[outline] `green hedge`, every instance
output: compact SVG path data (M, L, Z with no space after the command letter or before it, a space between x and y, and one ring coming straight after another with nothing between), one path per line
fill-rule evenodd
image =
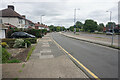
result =
M33 44L37 43L37 38L24 38L24 40L28 40L29 41Z
M5 38L7 39L2 39L2 42L6 42L10 48L12 48L14 44L16 39Z
M46 34L47 32L47 30L45 29L19 29L17 28L13 29L15 28L10 28L8 32L7 33L7 38L10 38L12 33L17 32L25 32L33 35L37 37L38 38L42 38L43 34Z
M9 47L12 48L13 48L13 46L15 42L16 39L8 38L4 39L2 39L2 42L6 42ZM23 40L27 40L31 42L31 44L33 44L37 43L37 38L22 38Z

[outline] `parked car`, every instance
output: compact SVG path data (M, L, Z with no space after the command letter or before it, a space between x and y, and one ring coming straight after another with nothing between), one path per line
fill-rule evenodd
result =
M11 36L11 38L35 38L35 36L27 33L25 32L14 32Z
M111 32L106 32L106 35L113 35L113 33Z

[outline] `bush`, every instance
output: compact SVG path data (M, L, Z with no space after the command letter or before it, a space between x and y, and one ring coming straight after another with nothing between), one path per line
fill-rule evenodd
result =
M2 42L1 44L3 48L7 48L8 46L6 42Z
M27 47L30 47L31 46L31 42L27 40L24 40L24 47L27 43Z
M4 48L2 48L2 63L6 63L8 61L11 56L11 54L7 52L8 51Z
M45 30L43 29L44 30L38 29L23 29L13 28L15 29L11 28L10 27L9 31L8 31L6 36L8 37L6 38L10 38L12 33L17 32L22 32L20 31L25 32L31 34L37 37L38 38L42 38L42 32L44 34L48 33L47 32L46 28Z
M22 61L15 59L7 61L7 63L21 63Z
M2 39L2 42L6 42L9 47L12 48L14 44L16 39L12 39L6 38L7 39Z
M33 44L37 43L37 38L26 38L23 40L28 40L29 41Z
M23 48L24 46L24 40L22 39L16 39L15 42L14 46L12 47L17 48Z
M36 29L29 29L24 32L26 32L35 36L38 38L42 38L42 30Z

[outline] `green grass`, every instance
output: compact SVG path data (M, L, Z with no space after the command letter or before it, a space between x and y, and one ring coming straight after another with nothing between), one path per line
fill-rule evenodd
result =
M32 53L35 48L35 46L33 46L30 51L29 51L27 56L26 61L29 60L30 57Z
M97 38L103 38L101 37L94 37Z
M14 60L8 60L7 63L21 63L21 61L16 59L12 59Z
M25 66L25 64L23 64L22 67L23 69Z
M78 35L80 34L75 34Z
M22 71L23 70L19 70L20 74Z
M18 80L18 78L14 78L13 80Z

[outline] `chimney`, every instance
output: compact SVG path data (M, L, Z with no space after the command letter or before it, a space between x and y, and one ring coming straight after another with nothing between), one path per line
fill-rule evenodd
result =
M12 5L8 5L8 8L14 10L14 6Z
M26 16L24 15L21 16L24 18L26 18Z

